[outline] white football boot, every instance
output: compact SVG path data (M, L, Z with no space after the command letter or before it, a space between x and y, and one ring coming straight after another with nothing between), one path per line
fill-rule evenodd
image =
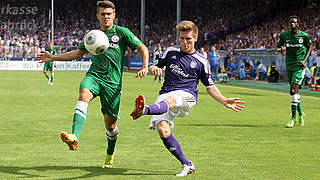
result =
M179 173L175 175L179 177L186 176L187 176L187 175L195 172L195 168L193 164L192 163L191 161L191 166L189 166L185 164L182 165Z

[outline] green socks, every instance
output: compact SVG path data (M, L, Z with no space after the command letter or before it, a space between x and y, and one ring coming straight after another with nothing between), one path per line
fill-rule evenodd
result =
M83 101L78 101L76 105L76 107L74 113L72 129L72 133L76 135L79 140L79 138L82 128L83 124L85 123L87 111L88 104Z

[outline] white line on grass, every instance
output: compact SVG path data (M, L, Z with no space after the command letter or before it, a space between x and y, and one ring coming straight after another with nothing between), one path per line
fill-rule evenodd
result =
M278 94L289 95L288 93L284 93L275 91L270 91L258 89L249 88L234 86L220 84L217 86L223 86L234 87L240 89L244 89L258 91L266 92L271 93ZM320 99L318 97L308 96L303 96L303 98Z

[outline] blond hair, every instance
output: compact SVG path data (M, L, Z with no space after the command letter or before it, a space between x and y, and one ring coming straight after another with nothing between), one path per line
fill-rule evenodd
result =
M176 24L176 29L180 32L192 31L193 33L194 38L197 38L198 34L198 28L192 21L185 20L181 21L177 26Z

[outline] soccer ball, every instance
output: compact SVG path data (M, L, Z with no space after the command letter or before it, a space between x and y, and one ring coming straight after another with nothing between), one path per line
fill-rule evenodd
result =
M100 30L91 30L84 38L84 43L85 47L89 52L90 53L94 55L100 55L105 53L109 46L109 42L108 38L106 34Z

